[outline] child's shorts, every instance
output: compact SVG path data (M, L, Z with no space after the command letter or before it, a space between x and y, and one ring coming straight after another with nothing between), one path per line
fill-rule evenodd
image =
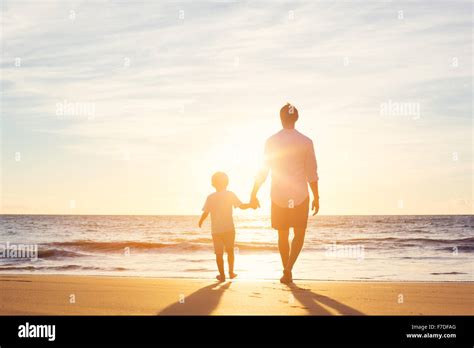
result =
M223 254L224 252L224 247L227 252L234 250L235 232L236 231L231 231L233 232L218 233L212 234L212 237L214 246L214 250L216 255Z

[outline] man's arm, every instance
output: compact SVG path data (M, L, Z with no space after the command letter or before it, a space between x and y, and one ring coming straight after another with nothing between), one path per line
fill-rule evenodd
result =
M256 209L256 207L249 203L242 203L238 197L234 194L233 195L233 205L235 208L239 208L243 210L251 208Z
M200 220L199 221L199 227L201 228L202 225L204 221L207 217L209 214L209 212L205 211L201 216Z
M314 211L313 215L317 214L319 210L319 198L318 181L319 179L317 171L317 162L314 149L314 144L313 146L312 140L308 149L305 161L305 167L307 179L314 197L312 205L310 210Z
M311 189L314 197L311 209L312 211L314 210L313 216L317 214L319 210L319 198L318 185L318 181L314 181L309 183Z
M268 140L265 145L264 154L264 161L263 166L261 169L257 174L251 194L250 201L251 206L254 208L261 207L257 198L257 194L262 184L265 182L269 172L269 159Z
M267 167L265 167L258 173L252 190L250 200L250 204L254 209L260 206L259 202L257 198L257 194L261 186L265 181L268 175L269 171Z

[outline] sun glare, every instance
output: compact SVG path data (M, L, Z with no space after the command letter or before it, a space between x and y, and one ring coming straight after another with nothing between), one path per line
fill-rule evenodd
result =
M231 135L227 134L223 135L221 145L212 148L206 153L205 166L208 176L216 171L224 171L230 178L229 189L235 192L242 199L246 200L249 194L256 174L262 164L265 139L267 135L263 136L257 128L249 129L247 125L243 126Z

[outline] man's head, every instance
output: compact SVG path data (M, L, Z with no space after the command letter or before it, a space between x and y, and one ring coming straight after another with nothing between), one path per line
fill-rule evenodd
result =
M221 191L226 189L228 185L229 180L227 175L223 172L217 172L213 174L211 181L212 181L212 185L217 191Z
M282 107L280 111L280 117L283 128L286 128L291 129L295 127L295 123L298 119L298 110L292 105L288 103Z

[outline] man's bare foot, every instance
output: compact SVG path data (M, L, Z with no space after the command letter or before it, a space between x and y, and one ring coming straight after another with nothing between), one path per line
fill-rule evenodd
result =
M237 277L237 274L233 272L231 273L229 273L230 280L231 279L233 279Z
M224 282L226 280L225 275L221 274L220 274L216 276L216 279L220 282Z
M292 275L291 271L288 271L284 270L283 272L283 276L280 278L280 282L286 284L292 283L293 282Z

